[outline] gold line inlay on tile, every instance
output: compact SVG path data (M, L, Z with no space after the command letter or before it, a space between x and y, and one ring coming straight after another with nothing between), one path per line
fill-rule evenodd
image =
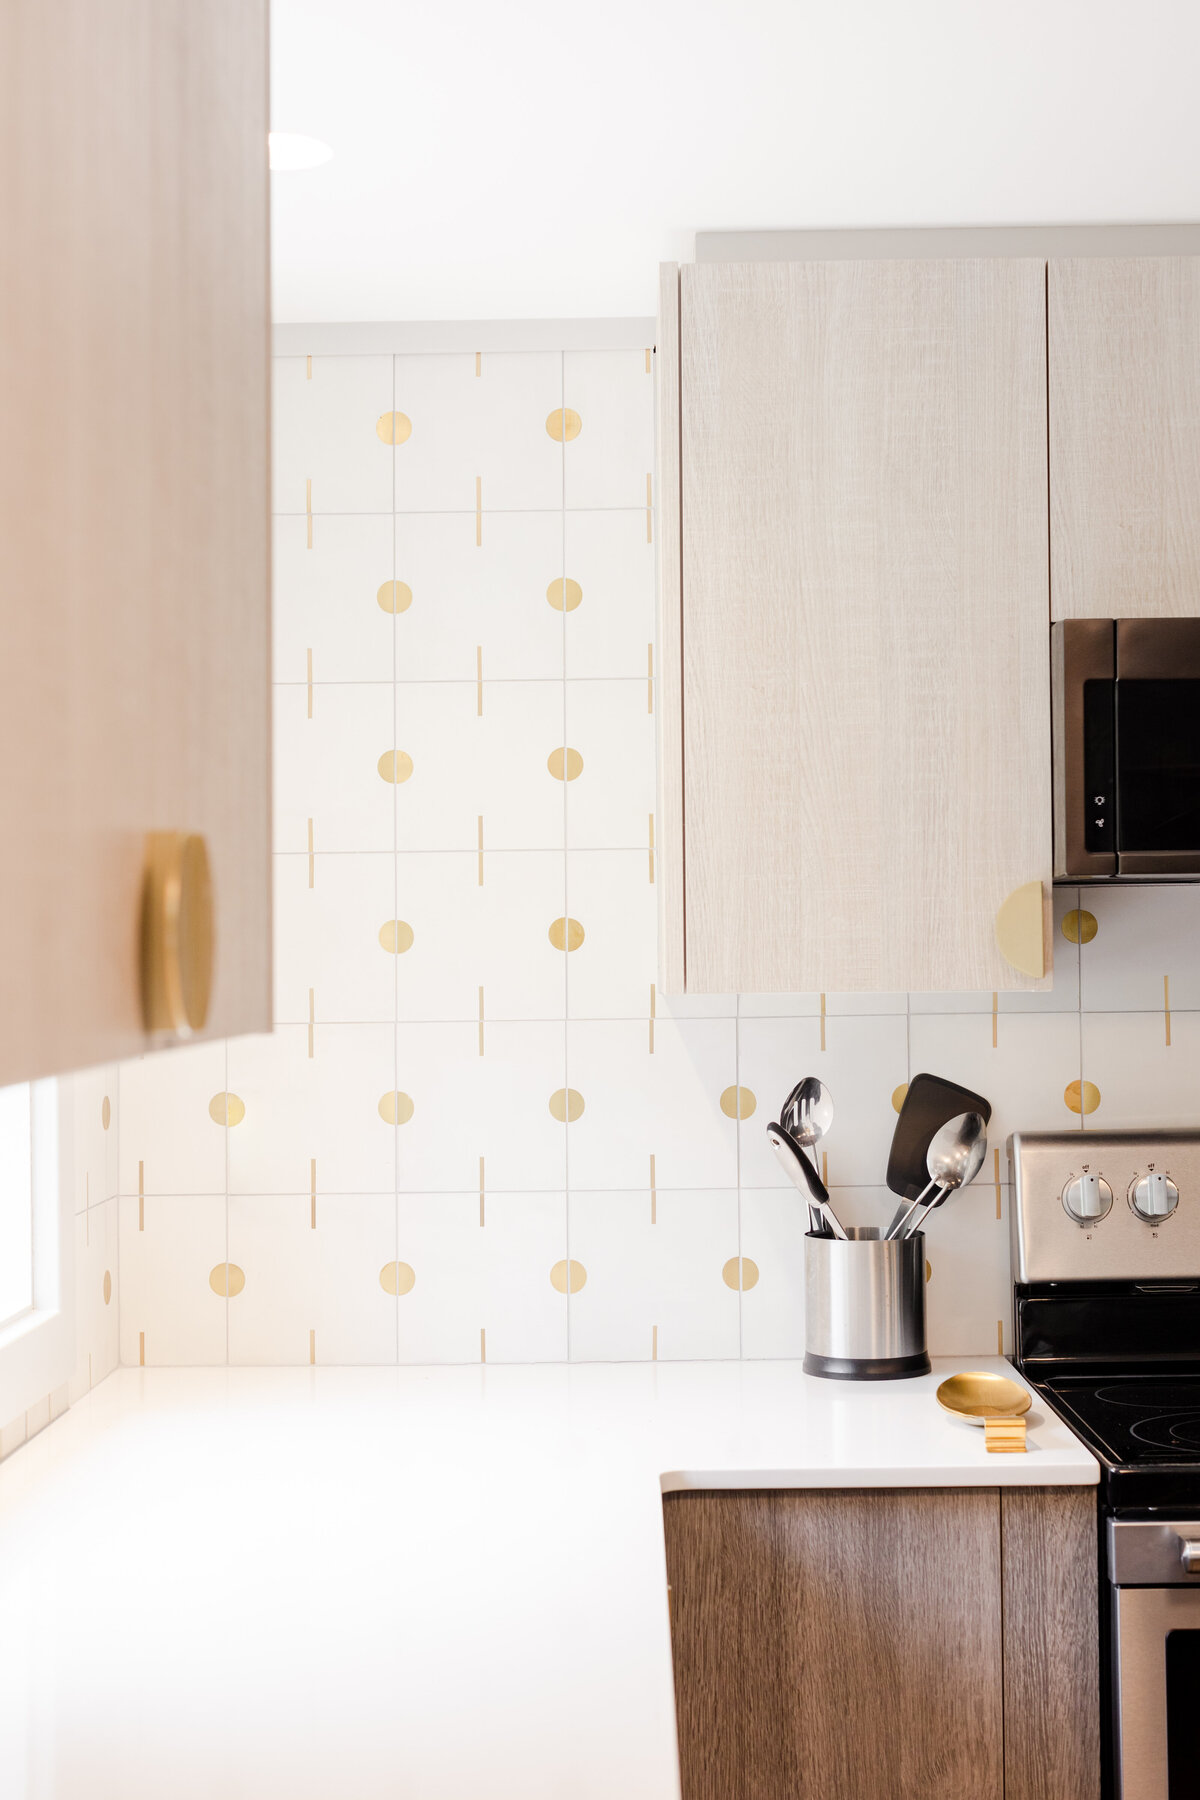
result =
M311 720L313 716L313 654L310 647L307 651L307 717Z
M481 1327L480 1332L480 1357L481 1363L486 1363L487 1359L486 1348L486 1329Z
M828 1187L829 1176L828 1169L828 1151L822 1151L822 1180L826 1187Z
M1171 1046L1171 1018L1169 992L1169 976L1163 975L1164 1005L1165 1041L1166 1048Z
M481 377L481 352L477 350L475 353L475 373L476 377Z
M646 479L646 544L652 543L652 475L647 472Z
M997 1354L1003 1357L1004 1351L1004 1332L1003 1319L997 1320Z
M481 493L482 487L481 476L477 475L475 479L475 510L476 546L480 548L482 541L482 502Z
M1001 1168L1000 1161L1000 1151L998 1147L994 1147L994 1176L996 1211L996 1219L1000 1220L1002 1216Z
M992 991L992 1048L998 1048L998 991Z
M306 379L311 381L312 377L312 355L308 353L306 360Z
M139 1366L145 1366L145 1334L143 1330L139 1334Z
M658 1325L652 1326L652 1360L657 1361L658 1357Z
M820 1026L820 1049L825 1052L826 1046L826 993L821 992L819 998Z
M483 717L483 685L482 662L482 647L477 645L476 655L477 717Z
M315 1365L316 1360L315 1351L315 1329L310 1328L309 1337L309 1360L310 1366Z
M315 885L314 825L313 820L310 816L307 821L308 851L308 885L311 890Z
M477 884L481 887L484 883L484 824L482 814L477 819L478 868L477 873Z
M645 372L648 376L651 372L651 349L646 347L645 354Z

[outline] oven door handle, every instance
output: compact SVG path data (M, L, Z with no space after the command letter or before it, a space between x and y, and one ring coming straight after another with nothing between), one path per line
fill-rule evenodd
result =
M1200 1539L1190 1537L1180 1538L1180 1561L1185 1573L1194 1574L1200 1572Z

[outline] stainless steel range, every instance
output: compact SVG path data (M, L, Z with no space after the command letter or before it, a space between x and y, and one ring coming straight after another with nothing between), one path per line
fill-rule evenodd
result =
M1200 1131L1076 1132L1014 1134L1010 1139L1016 1361L1019 1368L1092 1450L1103 1467L1097 1501L1105 1800L1195 1800L1200 1794L1200 1736L1194 1727L1200 1686Z

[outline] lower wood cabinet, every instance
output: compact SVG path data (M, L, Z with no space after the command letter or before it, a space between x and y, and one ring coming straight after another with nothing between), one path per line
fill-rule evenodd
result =
M683 1800L1097 1800L1099 1785L1098 1666L1094 1490L995 1488L690 1492L665 1495L664 1510Z

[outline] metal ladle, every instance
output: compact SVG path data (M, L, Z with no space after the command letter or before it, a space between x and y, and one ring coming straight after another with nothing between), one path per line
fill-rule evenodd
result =
M816 1146L831 1127L834 1115L833 1101L829 1091L819 1079L811 1075L805 1077L794 1087L781 1108L780 1119L784 1128L801 1151L807 1151L813 1171L819 1173ZM813 1233L828 1235L831 1221L837 1222L831 1208L827 1216L823 1210L828 1204L829 1198L822 1181L823 1200L810 1201L810 1223ZM777 1145L776 1153L784 1160Z
M983 1163L987 1147L985 1122L979 1113L969 1112L953 1117L935 1133L929 1145L925 1164L931 1180L885 1236L890 1239L907 1237L922 1229L929 1213L942 1204L948 1194L973 1180ZM925 1201L932 1188L938 1190L932 1199Z
M778 1159L793 1183L801 1192L807 1191L809 1198L810 1227L815 1235L845 1239L846 1233L833 1211L828 1192L821 1178L793 1134L783 1125L774 1121L767 1125L767 1136Z

